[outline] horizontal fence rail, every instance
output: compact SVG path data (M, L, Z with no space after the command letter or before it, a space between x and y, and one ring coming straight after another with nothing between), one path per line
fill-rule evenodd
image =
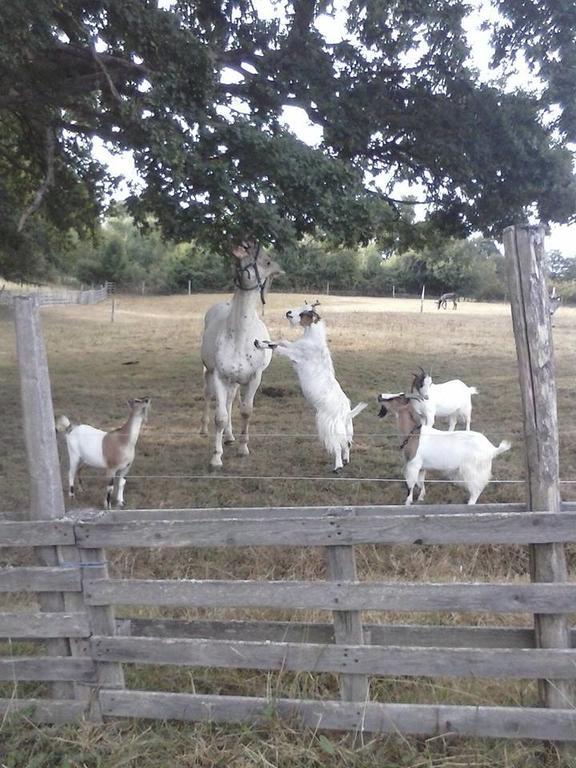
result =
M386 582L348 582L294 581L188 580L146 580L126 579L88 580L84 584L87 605L148 605L203 608L263 608L330 611L371 610L402 612L435 612L452 611L490 613L576 613L576 583L502 584L442 583L421 584Z
M192 721L264 724L274 715L314 729L329 729L386 734L402 733L428 736L451 735L478 737L499 737L555 740L574 740L576 736L576 711L572 709L552 710L538 708L430 705L405 704L353 703L288 699L271 700L267 698L146 692L142 691L103 691L101 695L103 713L107 715Z
M576 650L505 649L439 648L351 645L338 645L236 641L192 639L168 639L129 637L94 637L91 642L92 656L96 661L115 661L138 664L182 665L204 667L319 672L349 673L382 676L400 676L484 677L535 679L576 679Z
M380 517L342 517L287 519L276 517L253 519L237 519L181 521L142 521L135 530L134 522L108 524L104 521L77 525L77 542L80 547L145 547L166 546L189 547L246 546L321 546L361 544L517 544L576 541L576 512L554 513L488 513L474 512L466 514L427 515L422 513L412 516L407 526L405 515Z
M68 592L77 592L82 590L80 568L65 569L58 567L9 567L0 569L0 592L53 592L57 591Z

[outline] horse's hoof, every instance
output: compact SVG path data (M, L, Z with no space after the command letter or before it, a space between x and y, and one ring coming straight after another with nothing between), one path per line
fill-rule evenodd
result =
M342 468L336 468L332 470L332 473L335 475L340 475L342 472Z
M207 437L208 435L208 430L201 428L199 431L199 435L203 437Z
M211 473L217 473L223 470L223 466L222 464L216 465L210 464L207 470Z
M233 436L228 436L230 437L225 437L223 441L224 443L224 445L229 445L235 442L235 437Z

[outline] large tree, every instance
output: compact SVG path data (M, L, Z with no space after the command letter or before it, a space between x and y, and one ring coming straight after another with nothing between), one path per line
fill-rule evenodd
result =
M482 83L470 65L468 43L462 26L469 6L462 0L352 0L339 12L347 25L343 41L328 43L318 28L317 19L332 7L317 0L293 0L273 5L275 12L262 19L250 0L179 0L161 3L151 0L4 0L0 5L0 248L13 257L25 251L30 219L45 220L49 231L89 226L102 207L113 180L92 157L92 139L98 137L117 150L131 149L145 188L127 202L140 220L153 213L167 235L178 239L195 238L220 244L246 236L278 245L318 227L339 241L365 241L375 236L392 237L399 212L391 190L380 190L371 181L378 175L421 184L433 226L460 235L475 229L493 233L534 209L543 220L566 222L575 214L576 196L571 157L563 142L576 134L573 80L558 64L560 60L574 69L576 50L573 36L562 31L576 27L574 4L555 0L500 2L506 20L495 26L496 54L500 60L524 53L545 85L536 95ZM322 144L311 149L282 126L283 108L300 106L322 130ZM547 117L553 107L559 117L554 125Z

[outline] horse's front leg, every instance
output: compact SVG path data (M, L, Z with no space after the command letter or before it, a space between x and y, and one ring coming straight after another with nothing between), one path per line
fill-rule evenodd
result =
M228 387L226 404L227 414L227 422L224 434L224 444L230 444L236 441L233 434L232 425L232 418L233 404L237 394L238 389L238 385L233 385Z
M240 408L241 420L241 431L239 439L238 451L239 455L249 455L248 445L249 437L249 424L253 410L253 403L256 392L261 382L263 371L258 371L248 383L241 388Z
M203 388L204 402L204 406L200 431L200 435L204 436L208 436L208 429L211 404L213 396L213 388L212 384L213 376L213 372L209 371L205 368L203 374L204 384Z
M210 462L210 469L216 469L221 468L223 464L222 460L223 450L223 434L228 422L227 402L228 400L228 388L215 372L212 379L212 389L216 404L214 421L215 427L214 450Z

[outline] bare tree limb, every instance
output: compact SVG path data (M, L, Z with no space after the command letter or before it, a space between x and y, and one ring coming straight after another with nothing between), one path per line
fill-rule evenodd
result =
M94 40L91 44L91 50L94 61L103 74L108 84L112 97L118 102L122 101L117 89L107 68L101 59L96 49Z
M54 182L55 137L51 127L47 127L46 132L46 172L44 180L38 189L32 202L23 212L18 223L17 231L21 232L28 218L38 210L47 191Z

